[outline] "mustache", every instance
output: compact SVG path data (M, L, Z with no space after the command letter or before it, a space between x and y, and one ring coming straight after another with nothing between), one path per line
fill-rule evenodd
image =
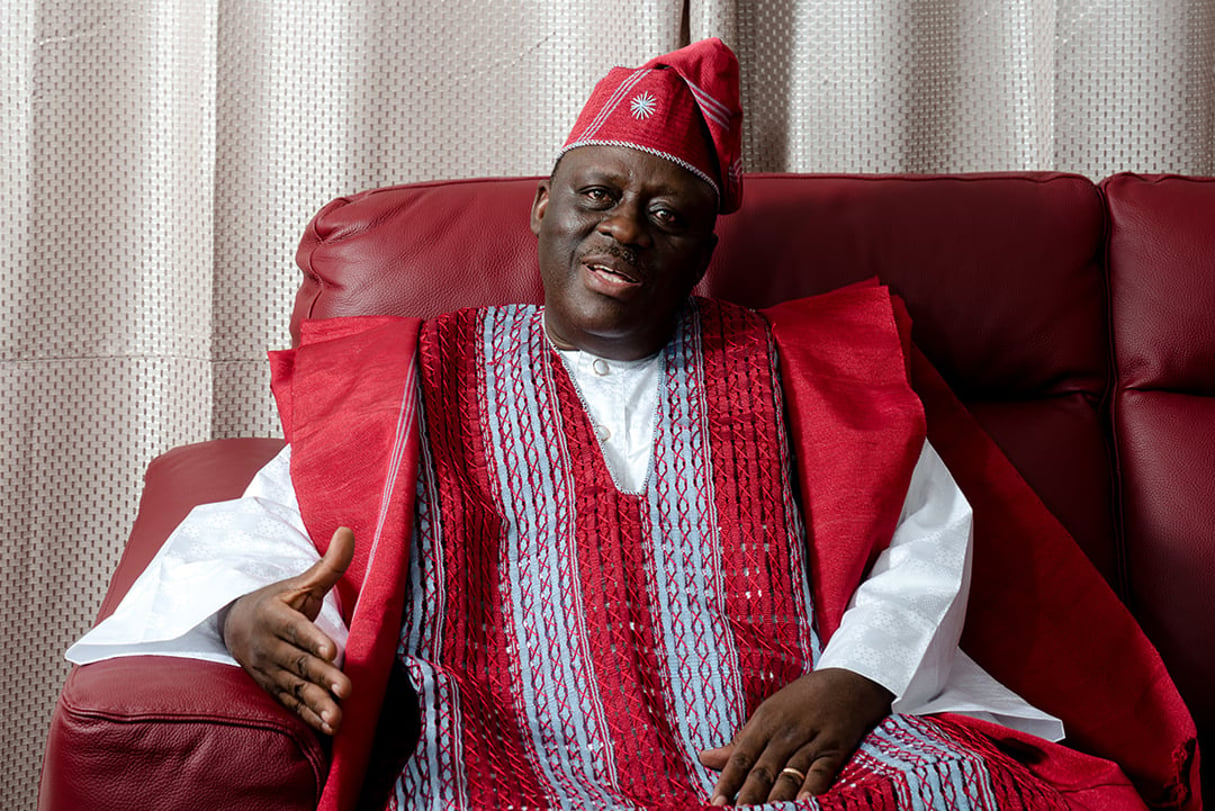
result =
M597 248L588 248L580 252L577 261L582 261L591 256L598 257L609 256L622 262L635 269L641 270L645 269L637 253L634 249L613 242Z

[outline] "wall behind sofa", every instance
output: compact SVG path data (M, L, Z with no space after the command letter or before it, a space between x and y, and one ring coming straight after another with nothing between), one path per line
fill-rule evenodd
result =
M613 64L632 65L701 36L719 35L738 51L742 68L748 170L916 173L1059 168L1098 178L1121 169L1215 174L1215 10L1201 0L543 0L368 2L361 0L6 0L0 32L0 208L7 221L0 258L0 605L10 733L0 745L0 807L31 808L47 719L66 670L60 652L91 622L134 515L142 470L152 456L178 444L214 437L277 433L262 353L287 342L286 324L297 277L291 255L312 212L335 195L379 185L439 178L544 173L593 82Z

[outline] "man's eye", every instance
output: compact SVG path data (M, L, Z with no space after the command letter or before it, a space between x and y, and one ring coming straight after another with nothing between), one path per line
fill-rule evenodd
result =
M593 187L583 191L583 195L589 200L595 203L606 203L611 201L611 196L606 189L598 187Z
M658 208L653 211L653 216L662 224L670 226L678 225L680 222L680 217L674 210L666 208Z

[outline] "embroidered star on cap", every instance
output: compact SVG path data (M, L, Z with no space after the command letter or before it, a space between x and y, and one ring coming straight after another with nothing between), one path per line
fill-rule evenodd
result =
M644 120L654 113L656 107L657 101L654 96L647 92L643 92L633 97L631 104L632 115L637 119Z

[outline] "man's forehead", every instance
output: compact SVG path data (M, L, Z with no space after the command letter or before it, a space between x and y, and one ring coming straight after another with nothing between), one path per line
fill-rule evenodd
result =
M622 183L637 179L648 181L656 190L697 196L706 195L712 201L717 196L711 185L687 169L666 158L628 146L588 145L571 150L561 158L554 176L563 175L574 181L594 178Z

